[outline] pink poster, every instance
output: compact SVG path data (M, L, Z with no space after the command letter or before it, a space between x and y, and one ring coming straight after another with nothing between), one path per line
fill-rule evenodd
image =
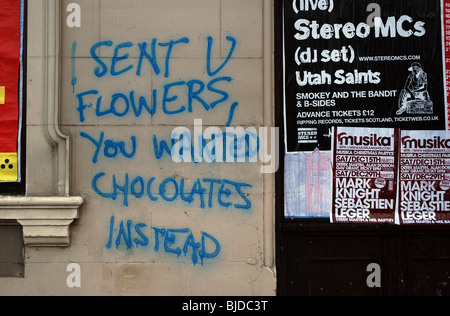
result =
M363 223L367 224L394 223L397 193L398 142L398 129L335 127L333 145L333 204L331 216L331 223Z
M397 222L401 224L450 224L450 132L446 131L402 131L401 136L400 167L400 185L399 194L400 196Z

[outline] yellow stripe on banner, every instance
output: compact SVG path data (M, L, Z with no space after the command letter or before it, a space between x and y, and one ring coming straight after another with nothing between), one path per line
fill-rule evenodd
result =
M0 86L0 105L4 105L5 103L5 86Z
M18 179L18 157L17 153L0 153L0 181L17 181Z

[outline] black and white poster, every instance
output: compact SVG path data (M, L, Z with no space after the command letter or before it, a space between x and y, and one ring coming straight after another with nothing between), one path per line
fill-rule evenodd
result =
M445 129L447 123L445 102L442 15L442 1L436 0L284 0L284 84L285 132L287 153L306 152L331 149L332 126L368 127L431 130Z

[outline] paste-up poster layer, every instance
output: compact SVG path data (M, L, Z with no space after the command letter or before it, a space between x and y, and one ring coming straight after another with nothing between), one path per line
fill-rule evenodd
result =
M334 129L333 146L333 204L331 216L331 223L394 223L397 194L398 140L398 129L393 129L337 127Z
M445 99L442 19L443 15L442 2L438 0L398 0L392 1L356 0L283 0L284 82L285 131L287 153L311 152L317 149L330 151L332 126L341 126L436 130L445 129L447 117Z
M21 71L21 0L2 0L0 14L0 182L16 182L20 181L20 163L19 155L20 149L19 138L19 133L21 121L21 87L20 83Z
M397 221L401 224L450 224L450 132L446 131L402 131L401 136L400 169L400 195Z

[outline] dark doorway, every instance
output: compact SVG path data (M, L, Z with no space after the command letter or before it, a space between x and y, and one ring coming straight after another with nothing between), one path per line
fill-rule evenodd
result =
M4 222L0 224L0 277L24 277L24 248L22 227L17 222Z
M381 226L363 227L342 225L332 226L325 221L288 221L278 218L277 247L278 295L294 296L342 295L349 296L361 295L410 296L450 296L450 236L446 227L412 228ZM371 287L371 275L374 270L368 269L374 263L380 266L380 287Z

